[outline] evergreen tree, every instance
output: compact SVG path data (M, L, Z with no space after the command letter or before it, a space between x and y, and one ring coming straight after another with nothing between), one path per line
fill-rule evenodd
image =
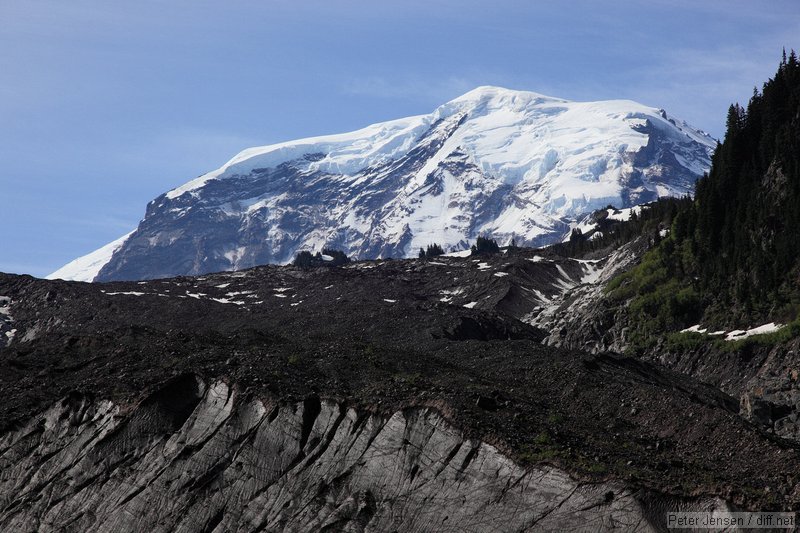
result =
M309 268L314 265L315 259L311 252L307 251L302 251L298 253L293 262L293 265L298 267L305 268Z
M427 257L430 258L442 255L444 254L444 251L440 245L435 242L427 247L426 254Z
M340 266L349 263L350 260L343 251L327 248L323 248L322 252L317 252L315 255L308 251L302 251L297 254L292 264L295 266L303 268L309 268L325 266L332 267Z
M667 277L641 286L640 299L653 299L659 285L673 283L690 287L700 295L699 303L706 311L705 321L735 325L770 319L791 320L798 314L800 298L800 67L793 49L788 55L784 54L775 76L764 84L761 93L756 89L745 108L735 103L728 108L725 137L715 151L709 173L697 181L694 201L680 207L674 217L671 234L654 252L663 266L659 273Z
M420 248L419 252L418 257L422 259L427 258L431 258L442 255L444 254L444 250L438 243L428 244L427 249Z
M472 245L471 250L471 255L491 254L500 252L499 246L495 240L487 237L479 236L477 239L476 244Z
M573 228L573 229L570 235L570 239L569 239L571 243L585 239L584 238L584 237L581 229L577 228Z

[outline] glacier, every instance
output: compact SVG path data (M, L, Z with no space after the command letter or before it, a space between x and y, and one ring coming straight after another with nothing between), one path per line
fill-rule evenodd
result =
M358 259L416 256L418 249L434 242L449 250L463 249L479 235L491 235L502 244L514 239L519 245L538 246L560 241L589 213L609 205L626 209L662 197L692 194L694 183L708 168L716 140L660 109L625 100L575 102L534 93L487 86L477 88L435 109L432 113L375 124L350 133L308 138L244 150L221 167L154 198L136 230L114 243L51 274L50 278L104 281L144 279L241 269L261 264L290 262L299 251L335 247Z

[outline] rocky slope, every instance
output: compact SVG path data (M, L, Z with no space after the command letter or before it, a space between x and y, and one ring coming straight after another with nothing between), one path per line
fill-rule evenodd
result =
M771 433L800 442L800 342L797 338L774 342L751 336L746 343L722 341L726 334L704 339L667 340L666 336L639 355L643 360L650 361L713 386L739 400L742 415ZM609 281L635 264L652 245L655 235L642 235L617 248L602 249L587 256L597 258L577 260L559 256L553 250L538 259L542 264L558 264L566 273L570 264L592 265L593 271L589 276L563 276L555 280L550 297L531 304L531 312L520 309L513 315L545 332L542 342L548 345L597 353L607 352L626 353L629 347L628 334L632 326L628 301L615 301L606 295L605 287ZM756 329L761 323L751 323L751 329ZM542 280L541 272L532 274Z
M515 317L533 321L552 302L603 277L614 261L563 259L540 250L516 250L492 256L355 263L342 268L305 270L275 266L193 278L89 284L0 275L0 289L15 336L0 352L0 384L5 392L0 414L0 523L7 529L72 530L127 530L136 515L148 529L210 531L237 529L427 530L434 519L441 528L491 530L499 516L513 529L662 529L666 509L794 509L800 504L796 475L800 462L799 446L768 434L739 415L739 399L655 364L605 354L589 355L541 345L548 333Z
M245 150L219 169L153 199L136 231L54 272L50 277L88 281L131 280L240 269L260 264L289 262L300 250L318 251L326 244L357 258L415 257L419 248L435 242L447 248L463 248L480 234L491 234L504 244L515 238L519 245L539 245L562 240L582 215L610 204L623 208L663 197L689 194L696 179L708 168L715 143L710 137L661 111L629 101L573 102L532 93L484 86L437 108L433 113L374 125L352 133L306 139Z

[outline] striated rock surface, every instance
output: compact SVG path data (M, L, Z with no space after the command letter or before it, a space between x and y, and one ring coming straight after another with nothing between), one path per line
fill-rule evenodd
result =
M684 500L632 491L620 482L582 482L551 466L523 468L493 446L464 436L435 409L417 406L385 415L362 412L339 402L314 396L292 405L260 400L220 381L207 383L189 374L170 382L138 405L122 406L74 393L0 439L0 528L6 531L185 532L204 531L497 531L655 531L664 528L665 510L727 510L725 503L715 498Z

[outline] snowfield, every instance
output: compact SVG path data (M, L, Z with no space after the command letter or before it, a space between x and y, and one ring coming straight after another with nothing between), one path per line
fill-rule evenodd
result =
M89 254L72 261L56 271L47 276L46 279L59 279L89 282L93 281L101 269L111 258L114 252L120 248L133 232L133 231Z
M359 259L416 256L419 249L436 242L448 250L464 250L479 235L492 235L502 246L515 239L520 246L539 246L562 240L584 215L609 205L624 209L611 217L628 218L632 207L664 196L689 194L696 179L708 169L715 140L661 110L629 101L575 102L534 93L493 87L480 87L435 109L432 113L375 124L349 133L308 138L244 150L219 168L153 199L136 231L54 272L50 277L83 280L141 279L247 268L258 264L290 262L300 250L319 251L327 244Z

